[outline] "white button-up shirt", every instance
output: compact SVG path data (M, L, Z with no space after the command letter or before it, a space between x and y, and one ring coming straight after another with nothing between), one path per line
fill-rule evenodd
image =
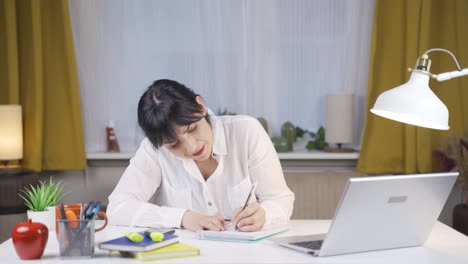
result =
M218 166L212 175L205 181L195 162L191 159L180 158L174 155L163 146L156 150L149 140L145 138L110 196L107 212L110 224L149 227L180 227L182 218L187 209L208 215L213 215L218 211L226 218L230 219L234 209L244 206L245 201L253 184L256 186L249 202L257 200L266 212L266 225L275 222L287 222L292 214L294 199L294 195L287 186L277 154L269 137L258 121L251 117L238 115L234 116L216 116L210 113L210 119L213 132L213 156L218 162ZM152 197L156 199L154 203L149 202Z

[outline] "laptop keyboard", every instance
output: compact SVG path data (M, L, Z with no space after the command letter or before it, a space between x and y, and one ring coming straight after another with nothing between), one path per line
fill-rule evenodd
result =
M291 243L290 244L297 246L306 248L311 249L317 250L321 248L323 241L324 240L317 240L313 241L305 241L301 242Z

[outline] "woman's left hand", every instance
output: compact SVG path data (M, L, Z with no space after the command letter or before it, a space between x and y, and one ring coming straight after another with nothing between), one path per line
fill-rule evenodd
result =
M238 230L246 232L258 231L262 229L266 221L266 215L265 211L261 205L257 201L250 204L243 210L240 208L235 209L232 214L232 220L234 224L237 224Z

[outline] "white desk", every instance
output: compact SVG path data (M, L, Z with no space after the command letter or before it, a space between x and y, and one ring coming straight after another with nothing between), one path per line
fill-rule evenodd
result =
M291 152L279 152L278 156L280 160L357 160L359 157L359 152L345 153L318 151L295 150ZM134 152L119 152L115 153L111 152L89 152L85 154L87 160L128 160L132 158L135 154Z
M271 241L265 240L250 244L242 243L220 242L196 239L195 233L185 230L176 230L181 241L201 249L201 256L160 261L166 263L419 263L448 263L452 264L461 263L468 264L468 238L437 221L429 238L423 247L406 248L345 255L339 256L318 258L273 244ZM54 233L52 233L43 256L39 261L21 261L16 254L11 239L0 245L0 263L106 263L141 263L135 260L116 257L109 257L107 252L97 248L94 257L90 259L63 260L59 258L57 241ZM327 231L330 224L330 220L293 220L290 230L280 236L296 235L300 234L305 235L310 234L323 233ZM125 230L141 230L137 228L129 228L113 226L108 226L105 230L96 234L96 243L121 236Z

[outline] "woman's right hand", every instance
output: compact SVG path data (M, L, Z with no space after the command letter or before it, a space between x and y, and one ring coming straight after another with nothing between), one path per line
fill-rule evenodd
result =
M214 214L216 215L210 216L205 215L189 210L184 213L182 220L181 226L186 229L193 231L211 230L214 231L224 231L224 217L219 213Z

